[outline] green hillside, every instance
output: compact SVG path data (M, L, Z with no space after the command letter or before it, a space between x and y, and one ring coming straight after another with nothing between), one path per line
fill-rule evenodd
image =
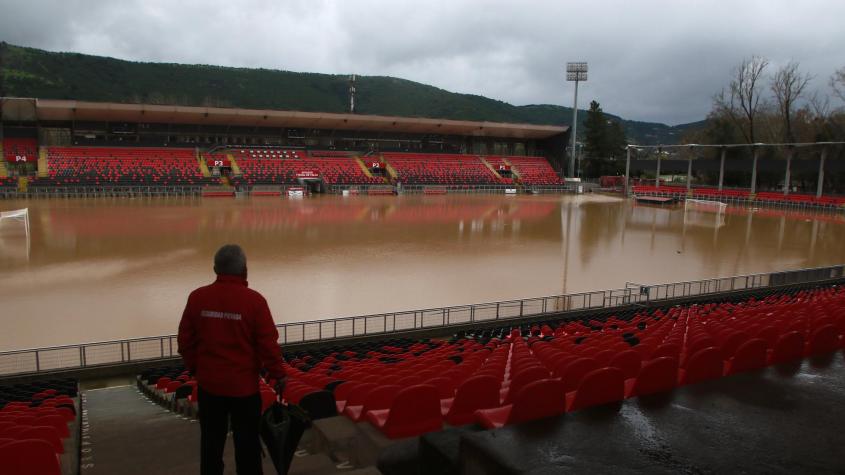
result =
M58 53L0 43L0 95L15 97L29 97L118 102L333 112L346 112L348 76L259 69L161 63L143 63L75 53ZM359 76L357 80L356 113L436 118L561 125L570 125L572 108L549 105L516 106L482 96L454 93L431 86L397 78L376 76ZM638 143L676 143L685 126L672 127L662 124L622 120L630 141ZM579 111L579 122L587 116Z

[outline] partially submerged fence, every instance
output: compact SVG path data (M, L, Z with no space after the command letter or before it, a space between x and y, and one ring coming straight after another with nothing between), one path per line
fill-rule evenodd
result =
M670 299L712 295L732 291L761 289L773 286L828 281L845 278L845 265L780 272L755 274L652 285L628 283L625 288L552 296L379 314L282 324L278 325L280 344L309 343L372 335L389 335L407 331L455 327L462 325L556 314L569 311L607 309L638 303L657 302ZM0 352L0 374L5 376L87 368L99 366L153 361L178 357L176 335L161 336L59 346L54 347Z

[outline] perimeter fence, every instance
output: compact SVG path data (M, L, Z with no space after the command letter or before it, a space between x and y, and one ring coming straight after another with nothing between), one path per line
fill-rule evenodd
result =
M512 320L529 317L538 317L572 311L609 309L631 305L716 294L733 291L761 289L785 285L831 281L845 278L845 265L824 267L651 285L627 283L625 288L542 297L378 314L279 324L279 345L321 342L356 337L379 335L389 336L407 331L455 327L476 323ZM155 361L178 357L177 335L160 336L0 352L0 376L45 373L60 370L74 370L98 366Z

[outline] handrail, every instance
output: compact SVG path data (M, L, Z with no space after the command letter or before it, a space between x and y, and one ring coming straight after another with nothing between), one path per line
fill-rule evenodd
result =
M354 337L374 335L386 335L415 330L453 327L476 323L534 317L576 310L605 309L638 303L657 302L670 299L710 295L731 291L757 289L773 286L824 281L845 278L845 265L723 277L649 285L626 283L625 288L460 305L352 316L278 324L280 344L312 343ZM152 361L178 357L177 335L164 335L6 351L0 353L0 376L49 372L58 370L79 369L104 365Z

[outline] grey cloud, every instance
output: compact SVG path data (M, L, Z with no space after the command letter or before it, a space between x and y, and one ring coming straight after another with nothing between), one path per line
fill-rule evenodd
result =
M785 0L735 2L726 0L695 1L609 0L587 2L530 0L517 2L456 0L415 2L367 0L244 0L240 1L96 0L0 0L0 40L47 49L107 55L131 60L200 63L317 72L399 76L461 93L479 94L517 104L544 103L571 105L572 85L564 82L564 62L583 59L590 62L590 80L578 91L581 108L595 98L605 110L630 119L677 123L705 118L713 95L728 83L730 71L745 55L760 54L771 58L773 66L795 60L816 77L811 88L825 93L827 77L845 64L845 33L840 24L845 14L845 2L814 0L798 3Z

